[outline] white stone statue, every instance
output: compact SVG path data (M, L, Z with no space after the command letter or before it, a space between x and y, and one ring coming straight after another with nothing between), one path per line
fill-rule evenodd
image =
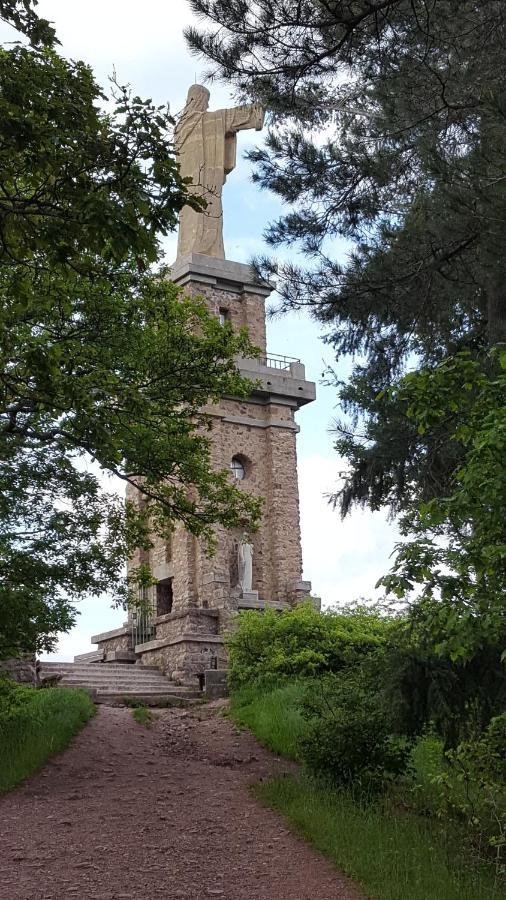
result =
M254 128L259 131L263 126L264 112L257 103L208 112L209 92L204 86L195 84L189 89L186 104L175 131L175 142L181 176L193 179L190 191L204 199L208 204L204 212L197 212L185 205L180 214L177 258L193 253L219 258L224 258L222 192L226 177L236 165L237 131Z
M239 584L243 593L247 593L252 591L252 570L253 546L248 540L248 535L245 533L239 542L238 547L238 562Z

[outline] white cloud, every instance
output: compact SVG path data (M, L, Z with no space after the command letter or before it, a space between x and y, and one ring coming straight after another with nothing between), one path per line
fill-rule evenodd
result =
M195 81L202 81L207 67L203 60L190 56L182 33L184 27L195 22L186 0L143 0L142 4L128 0L39 0L38 13L54 23L63 54L70 58L83 60L92 66L98 82L108 91L108 76L116 69L119 83L131 83L134 91L159 103L169 103L174 114L183 107L188 87ZM215 107L228 101L231 92L222 85L213 85L212 100Z
M385 513L355 510L343 521L325 496L334 492L338 486L339 458L336 454L332 456L314 455L301 457L299 461L299 477L302 541L305 577L312 581L314 593L321 596L324 606L347 604L362 597L376 599L383 593L375 589L376 581L391 568L389 557L399 536L398 530L393 523L388 522Z
M168 58L185 50L182 29L193 20L186 0L143 0L142 5L132 0L88 0L84 3L66 0L40 0L37 13L55 23L58 36L66 51L75 57L79 56L87 60L91 53L95 59L124 61L137 60L148 60L157 55L164 55Z
M126 619L125 610L112 608L109 596L104 597L89 599L76 604L79 613L75 627L67 634L61 634L55 653L51 655L43 654L40 658L55 661L72 661L75 655L92 651L97 648L90 641L90 637L97 633L120 627Z

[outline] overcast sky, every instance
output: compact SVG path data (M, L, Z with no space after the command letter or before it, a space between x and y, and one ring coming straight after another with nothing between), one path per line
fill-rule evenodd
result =
M268 323L268 350L300 358L306 365L306 377L317 382L317 399L297 414L301 430L298 440L299 476L304 577L313 583L313 592L321 596L324 606L345 604L358 598L378 596L373 587L380 576L387 571L397 532L383 514L356 511L343 522L324 497L335 489L343 465L333 449L333 438L329 429L338 412L335 388L319 384L326 364L336 365L331 350L321 342L321 328L304 316L295 314ZM183 27L193 21L186 0L75 0L39 0L38 12L55 23L63 55L89 63L107 94L109 76L115 70L119 83L130 83L135 93L161 103L169 102L172 112L181 110L190 83L202 80L206 65L188 54L182 34ZM258 136L253 132L239 132L238 164L224 189L224 229L226 257L234 261L248 262L252 255L265 249L261 234L269 221L282 211L277 199L249 182L250 168L242 156L245 148ZM126 613L111 609L107 598L81 602L77 628L61 638L57 657L71 659L73 654L90 650L89 635L121 625ZM212 85L210 108L233 104L229 92L224 86ZM172 262L175 256L176 236L166 242L167 262ZM335 253L345 256L345 244L336 242ZM340 362L340 374L349 370L349 362ZM9 39L5 27L0 33L2 39Z

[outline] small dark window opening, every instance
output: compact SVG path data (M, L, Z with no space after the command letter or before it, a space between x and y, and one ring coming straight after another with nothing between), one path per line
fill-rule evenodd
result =
M220 325L224 326L226 322L231 320L230 319L230 313L228 309L224 308L220 308L219 311L219 317Z
M172 612L173 598L172 577L158 582L156 585L156 612L157 616L167 615Z

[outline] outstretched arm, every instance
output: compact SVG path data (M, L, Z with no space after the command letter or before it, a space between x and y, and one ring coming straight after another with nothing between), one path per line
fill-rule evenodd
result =
M264 111L259 104L248 104L225 110L226 114L226 133L253 128L256 130L261 130L264 122Z

